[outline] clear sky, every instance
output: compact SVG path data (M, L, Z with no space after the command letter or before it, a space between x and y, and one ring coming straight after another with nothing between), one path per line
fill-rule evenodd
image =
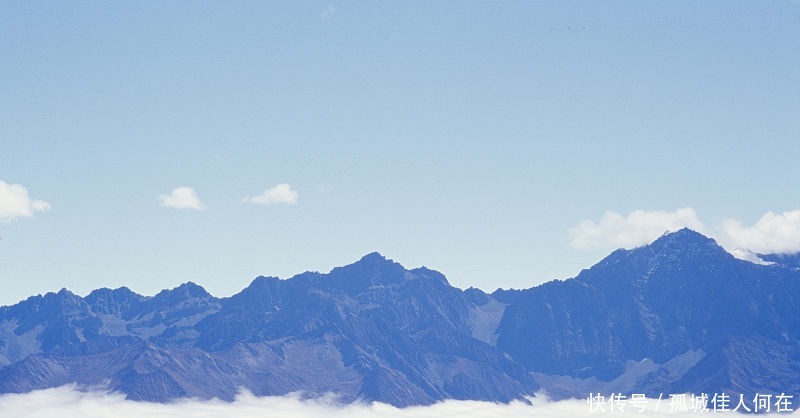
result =
M217 296L233 295L259 274L286 278L309 269L326 272L375 250L409 267L426 266L439 270L457 287L526 288L551 279L571 277L617 247L641 245L666 230L689 224L733 247L761 251L800 251L800 1L553 2L1 2L0 11L0 305L66 287L83 296L93 288L126 286L147 295L192 279Z

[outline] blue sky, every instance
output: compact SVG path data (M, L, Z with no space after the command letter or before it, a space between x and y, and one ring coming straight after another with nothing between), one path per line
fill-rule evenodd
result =
M392 4L345 2L84 2L5 2L0 5L0 272L4 290L0 305L64 286L82 295L97 287L127 286L145 295L192 279L220 297L237 292L258 275L290 276L308 270L327 271L376 250L408 267L424 265L442 271L456 287L521 288L579 273L616 247L641 245L666 230L690 224L732 248L755 251L800 251L800 164L800 3L786 0L757 2L400 2ZM168 200L178 187L189 187L198 201Z

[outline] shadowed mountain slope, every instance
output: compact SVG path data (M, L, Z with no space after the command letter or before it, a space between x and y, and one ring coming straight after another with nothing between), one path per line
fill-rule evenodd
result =
M217 299L192 282L147 298L125 288L99 289L82 298L66 290L29 298L15 305L0 308L0 392L22 392L70 383L91 387L103 386L126 394L131 399L162 401L183 397L231 399L241 387L260 395L279 395L299 391L310 397L332 392L343 401L374 400L401 406L430 403L445 399L473 399L505 402L526 397L542 388L555 397L584 396L590 392L658 393L800 393L800 274L790 256L773 256L784 261L763 266L736 259L708 238L685 228L638 249L617 251L571 280L550 282L527 290L499 290L489 295L477 289L452 288L442 274L426 268L407 269L375 252L326 274L307 272L286 280L260 276L238 294Z

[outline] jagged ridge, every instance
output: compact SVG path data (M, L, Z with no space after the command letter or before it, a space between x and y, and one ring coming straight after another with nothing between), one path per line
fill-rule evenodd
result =
M84 298L65 290L31 298L0 310L0 392L21 392L73 382L88 386L104 384L134 399L164 401L185 396L231 399L240 387L259 395L277 395L300 391L312 396L335 392L342 401L375 400L400 405L425 404L448 398L505 401L524 398L542 387L555 396L582 396L593 391L672 393L676 391L745 393L772 392L800 393L800 274L791 262L757 265L734 258L712 240L691 230L680 230L639 249L617 251L573 279L551 282L527 290L487 293L472 288L464 291L450 286L443 275L427 268L407 269L375 252L327 274L307 272L287 280L260 276L238 294L218 299L191 282L146 298L127 289L97 289Z

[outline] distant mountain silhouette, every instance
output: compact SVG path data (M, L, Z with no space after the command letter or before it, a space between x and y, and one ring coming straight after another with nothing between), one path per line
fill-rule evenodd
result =
M192 282L147 298L125 288L99 289L82 298L64 289L0 308L0 392L15 393L73 383L89 387L105 386L137 400L164 401L182 397L231 399L241 387L260 395L279 395L300 391L307 397L333 393L343 401L376 400L399 406L426 404L445 399L473 399L505 402L526 397L541 389L556 397L586 396L589 392L658 393L800 394L800 272L791 256L761 257L772 265L759 265L734 258L712 240L685 228L634 250L618 250L571 280L553 281L527 290L498 290L489 295L476 288L464 290L451 287L443 275L427 268L407 269L375 252L327 274L307 272L286 280L260 276L238 294L217 299Z

